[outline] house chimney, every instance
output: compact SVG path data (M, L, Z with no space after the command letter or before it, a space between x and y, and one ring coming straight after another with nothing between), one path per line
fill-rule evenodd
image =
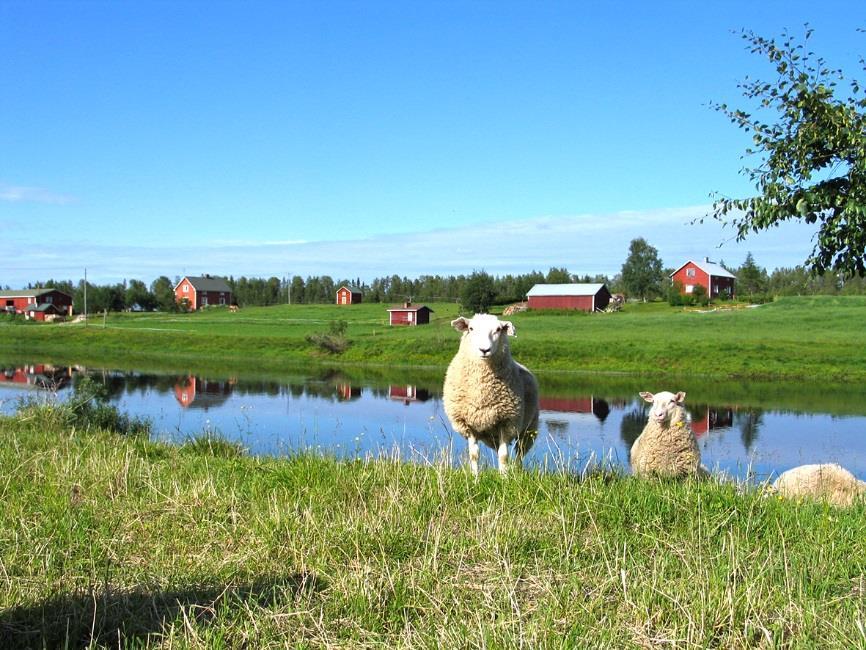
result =
M706 263L710 263L710 261L709 257L705 256L704 258L704 262Z
M412 299L406 299L404 302L404 308L410 308L412 303L411 300Z

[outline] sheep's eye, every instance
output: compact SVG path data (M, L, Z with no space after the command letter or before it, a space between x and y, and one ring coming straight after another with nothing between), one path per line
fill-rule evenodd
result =
M468 328L470 332L473 331L473 327L469 326L471 327Z

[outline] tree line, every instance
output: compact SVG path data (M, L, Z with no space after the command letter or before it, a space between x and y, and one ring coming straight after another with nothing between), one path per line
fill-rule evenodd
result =
M326 304L335 302L336 291L343 285L360 289L365 302L396 304L408 299L417 302L455 302L477 311L525 300L527 292L537 283L604 283L612 293L622 293L629 298L643 300L672 299L670 276L674 270L663 266L656 249L641 237L631 241L628 255L619 273L611 277L601 274L574 274L564 267L552 267L546 273L535 271L523 274L492 275L482 270L460 275L423 275L411 278L395 274L364 282L360 278L335 280L329 275L257 278L241 276L225 278L233 293L233 301L242 306L265 306L279 304ZM768 300L775 296L827 294L831 295L866 294L866 279L829 270L820 275L803 266L776 269L770 272L756 262L750 252L740 267L730 267L723 261L718 262L735 276L737 298L760 302ZM174 287L181 280L160 276L148 285L137 279L102 285L87 282L87 312L137 310L179 311L180 307L175 301ZM52 287L73 296L75 312L84 312L85 283L50 279L29 284L28 289Z

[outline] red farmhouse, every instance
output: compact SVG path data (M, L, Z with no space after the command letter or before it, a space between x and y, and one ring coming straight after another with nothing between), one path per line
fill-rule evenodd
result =
M0 309L4 309L6 312L24 314L26 318L44 322L48 316L54 315L71 316L73 300L71 296L61 291L51 288L14 291L0 291Z
M598 283L589 283L585 284L537 284L527 293L528 303L528 308L537 310L546 309L577 310L591 312L605 310L611 299L611 294L604 284Z
M203 307L215 305L232 305L232 294L231 289L224 278L208 275L199 277L185 276L174 288L176 303L185 304L190 310L197 310Z
M705 257L701 263L690 260L677 269L671 275L672 282L681 282L683 295L693 293L695 286L702 285L707 291L707 296L712 299L722 295L732 298L735 296L735 276L724 268Z
M344 285L336 291L336 305L348 305L362 302L362 293L360 289Z
M423 324L429 324L430 316L433 310L424 305L418 306L413 306L410 301L406 301L401 307L395 307L387 310L389 313L389 324L393 326L396 325L408 325L413 326Z

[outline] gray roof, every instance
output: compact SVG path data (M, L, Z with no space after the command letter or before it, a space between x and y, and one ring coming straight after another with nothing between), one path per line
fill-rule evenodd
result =
M694 265L711 276L730 278L735 279L735 276L719 264L710 261L705 259L704 261L689 260L676 269L671 275L672 276L678 271L688 264L690 263Z
M353 285L341 285L338 289L338 291L343 288L348 289L350 293L355 294L363 294L362 290L359 288Z
M605 285L601 283L574 283L570 284L537 284L532 287L527 294L528 297L533 296L591 296L597 294Z
M397 306L387 309L388 312L397 311L412 311L416 312L425 309L431 312L435 311L425 305L411 305L409 306Z
M68 295L64 292L51 287L44 288L38 289L14 290L8 290L0 291L0 297L8 298L17 297L38 297L47 293L55 291Z
M231 292L231 289L224 278L213 276L185 276L185 279L188 280L197 291L218 292Z

